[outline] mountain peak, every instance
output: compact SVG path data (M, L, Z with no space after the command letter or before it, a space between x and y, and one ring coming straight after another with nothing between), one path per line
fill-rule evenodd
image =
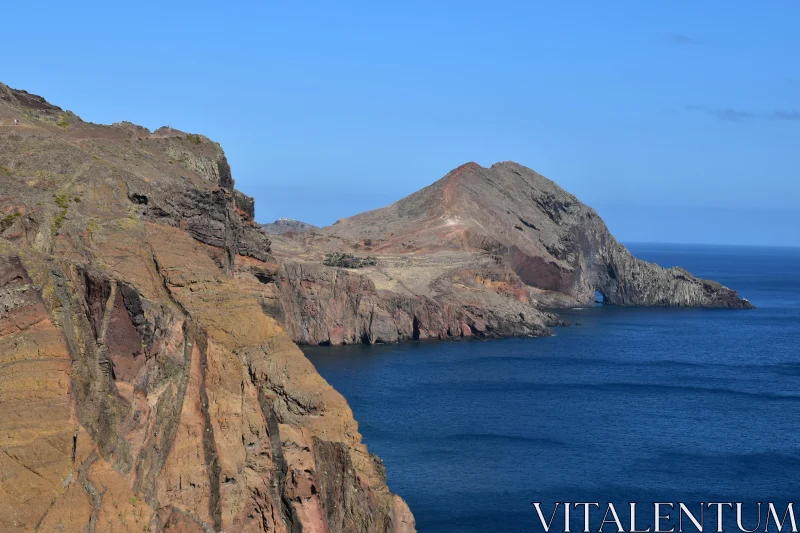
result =
M471 170L484 170L484 167L478 163L473 161L469 161L457 167L450 172L450 174L454 173L463 172Z

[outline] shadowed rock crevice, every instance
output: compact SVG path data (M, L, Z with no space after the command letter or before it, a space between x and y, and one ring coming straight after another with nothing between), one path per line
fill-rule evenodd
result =
M209 513L212 517L215 530L222 529L220 490L220 472L221 472L214 434L214 430L209 412L209 401L206 389L206 369L208 364L207 343L206 333L199 329L195 338L201 355L202 379L200 390L201 409L204 423L203 442L203 452L208 471L210 491L209 506Z
M70 354L73 358L72 378L77 396L78 415L83 425L98 445L100 455L107 459L116 448L120 436L119 431L124 407L114 383L113 366L104 340L110 319L103 322L102 317L109 314L109 301L111 296L116 294L107 283L103 286L94 285L80 274L80 269L62 269L53 262L51 268L54 284L54 295ZM87 299L90 292L96 305L97 321Z
M278 511L287 527L287 533L302 533L302 525L297 515L296 510L286 496L286 481L289 467L283 453L277 417L271 405L267 392L261 386L258 391L258 398L261 411L267 423L267 430L273 459L276 465L275 476L275 482L272 486L273 501L277 504Z

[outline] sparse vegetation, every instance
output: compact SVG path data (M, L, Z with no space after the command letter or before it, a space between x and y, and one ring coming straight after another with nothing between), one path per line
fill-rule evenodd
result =
M127 211L127 216L123 218L118 219L118 225L122 228L126 230L130 230L138 226L139 222L139 214L137 206L134 204L129 204Z
M52 233L56 235L62 225L67 213L69 204L69 200L66 193L59 194L54 194L53 197L56 205L60 210L54 217L52 223Z
M125 230L130 230L136 228L138 225L138 219L136 218L126 217L118 219L118 223L119 227Z
M0 165L0 174L11 174L11 170L9 168Z
M64 221L66 212L58 213L53 219L52 228L54 234L57 234L60 228Z
M53 197L57 206L63 209L68 209L68 197L66 193L61 194L54 194Z
M194 134L187 134L187 139L197 145L202 144L202 139L200 135Z
M66 116L62 114L61 116L60 114L56 122L56 125L64 129L68 128L69 127L69 123L66 118Z
M66 211L58 213L54 218L52 224L53 234L57 234L65 218Z
M323 263L323 265L346 268L359 268L376 265L377 261L375 257L370 256L364 257L360 257L347 253L338 252L326 254Z
M21 216L21 213L17 212L9 214L0 218L0 232L4 231L13 224L15 220Z

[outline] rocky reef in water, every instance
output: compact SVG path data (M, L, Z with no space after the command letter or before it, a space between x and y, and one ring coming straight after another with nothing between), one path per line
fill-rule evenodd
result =
M393 342L411 339L551 334L551 327L562 323L552 309L592 305L599 291L605 304L635 306L681 306L743 309L753 307L733 290L713 281L699 279L680 267L665 268L636 258L613 237L597 213L550 180L517 163L504 162L485 168L473 162L460 166L435 183L387 207L351 217L311 233L273 235L273 250L281 265L275 273L275 301L271 305L297 343L322 344ZM321 266L323 256L334 252L368 255L376 258L375 266L354 270Z
M235 189L230 168L220 146L205 137L165 128L153 132L126 122L106 127L88 123L38 97L0 84L0 411L0 532L85 532L126 531L227 532L414 532L414 519L404 501L389 491L382 461L367 450L346 400L324 381L271 314L279 288L269 239L253 220L253 200Z

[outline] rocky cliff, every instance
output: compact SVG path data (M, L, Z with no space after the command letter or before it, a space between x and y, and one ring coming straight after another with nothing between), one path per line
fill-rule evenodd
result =
M336 343L393 341L411 338L548 334L559 319L545 309L592 305L598 291L607 305L751 308L751 304L717 282L696 278L680 267L665 268L637 259L611 235L598 214L550 180L516 163L504 162L486 169L475 163L464 164L430 186L387 207L348 218L309 234L274 236L274 252L285 264L278 273L276 286L287 331L300 343ZM376 265L358 269L319 268L325 254L337 252L374 256Z
M496 336L537 336L549 334L551 325L562 323L556 315L531 307L525 288L515 280L497 279L494 271L466 270L455 273L443 293L430 295L380 289L369 276L342 269L289 260L282 261L275 277L274 315L285 324L286 332L299 344L331 344L384 343L414 340Z
M104 126L87 123L40 98L0 84L0 411L0 532L87 532L413 532L414 520L403 500L388 491L382 462L367 451L346 401L321 378L269 312L275 307L277 268L270 253L270 241L253 220L253 200L235 190L230 168L220 147L205 137L163 128L154 132L126 123Z

